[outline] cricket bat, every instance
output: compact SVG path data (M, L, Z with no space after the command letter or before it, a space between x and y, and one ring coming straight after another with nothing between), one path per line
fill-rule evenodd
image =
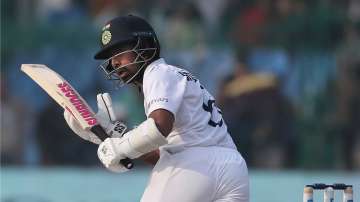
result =
M21 70L26 74L40 86L51 97L61 106L66 110L68 110L77 121L82 128L86 130L89 130L95 134L100 140L104 141L109 136L95 118L95 114L91 108L87 103L73 87L60 75L45 65L41 64L21 64ZM134 166L131 160L127 158L120 161L120 163L130 170Z

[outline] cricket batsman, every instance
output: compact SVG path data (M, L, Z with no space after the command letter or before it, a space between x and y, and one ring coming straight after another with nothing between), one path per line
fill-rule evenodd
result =
M95 59L104 60L100 66L109 80L113 80L120 86L131 84L137 86L143 94L144 100L144 107L147 119L138 126L122 135L115 125L116 119L112 106L110 95L106 93L97 95L98 109L97 119L111 137L102 142L89 131L83 130L66 109L63 115L71 129L79 136L89 141L99 144L97 155L104 166L108 169L115 172L125 172L129 170L118 162L126 158L135 159L140 158L154 164L149 181L140 201L145 202L249 202L249 181L246 163L236 148L231 137L227 131L227 127L220 110L216 107L214 98L205 88L196 77L186 70L167 64L164 59L160 57L160 45L154 30L146 20L133 15L116 17L104 25L100 36L101 48L95 55Z

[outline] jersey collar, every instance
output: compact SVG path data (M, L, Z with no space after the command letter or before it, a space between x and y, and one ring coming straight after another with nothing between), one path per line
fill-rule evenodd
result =
M160 58L156 60L149 64L144 73L145 74L153 69L153 68L162 64L166 64L165 60L162 58Z

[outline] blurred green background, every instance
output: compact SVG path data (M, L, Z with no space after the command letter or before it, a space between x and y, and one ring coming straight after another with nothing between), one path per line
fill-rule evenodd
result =
M96 108L96 93L110 92L116 105L119 115L131 128L145 119L142 100L137 90L131 87L116 90L110 81L106 81L93 56L100 43L98 36L103 23L118 15L133 14L145 17L152 24L160 39L163 56L168 63L179 66L192 72L217 99L217 104L222 110L225 121L238 149L247 161L251 179L251 198L255 201L301 201L303 184L318 182L332 183L337 182L358 184L355 188L359 194L360 145L360 2L356 0L188 0L181 1L165 0L1 0L1 201L46 201L136 201L141 196L150 168L138 161L136 170L123 176L106 172L97 160L96 151L97 147L76 137L67 126L62 116L62 110L32 81L19 70L22 63L37 63L46 64L61 74ZM277 188L273 184L278 178L284 186ZM92 194L79 193L75 190L86 190ZM54 191L49 194L42 192L46 188ZM104 193L109 185L112 193ZM269 199L256 198L260 195ZM98 183L101 188L93 188Z

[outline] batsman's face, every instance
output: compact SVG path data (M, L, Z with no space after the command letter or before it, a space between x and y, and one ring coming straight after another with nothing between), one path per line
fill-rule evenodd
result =
M136 59L136 54L133 52L125 52L125 53L117 55L111 59L111 64L115 70L116 69L119 68L116 73L123 81L126 81L130 79L135 75L138 70L137 66L136 64L132 64L130 63L134 63L135 57Z

